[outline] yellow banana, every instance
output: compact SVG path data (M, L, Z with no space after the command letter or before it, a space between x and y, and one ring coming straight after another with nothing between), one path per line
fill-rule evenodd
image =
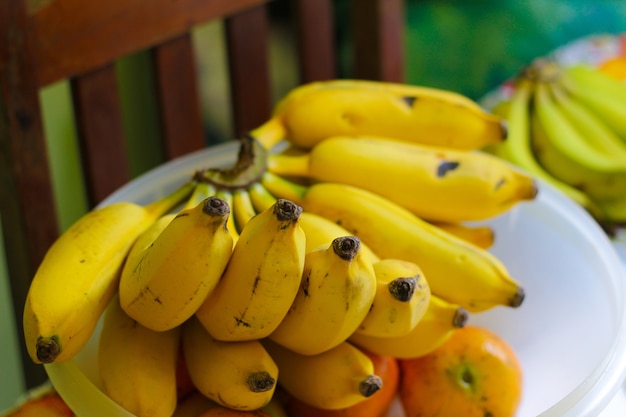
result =
M374 373L374 367L370 358L358 348L347 342L343 342L332 349L316 355L301 355L267 339L262 342L278 366L279 372L279 384L287 393L304 402L323 409L337 409L346 408L359 403L375 394L382 386L382 379Z
M324 245L328 246L328 244L338 237L351 235L346 229L324 217L308 212L303 212L300 223L305 233L306 239L306 251L307 253ZM359 243L361 247L360 252L365 256L373 263L379 260L378 256L372 252L368 246L362 242Z
M408 260L420 266L428 280L432 293L463 306L471 311L482 311L498 305L518 307L524 299L524 289L520 282L511 277L502 262L492 254L420 219L410 212L386 198L363 189L343 184L329 183L319 183L306 187L298 185L267 172L263 178L264 185L275 195L298 202L305 210L322 216L341 225L364 242L381 258L394 258Z
M376 294L370 310L354 333L377 337L396 337L405 335L412 331L426 312L431 294L427 280L418 265L412 262L396 259L383 259L373 264L377 285Z
M559 179L581 190L594 199L600 198L604 199L617 197L626 193L626 164L601 152L593 146L588 143L584 137L563 114L550 97L546 84L539 82L535 88L533 114L531 114L531 126L540 126L540 130L534 129L532 134L535 152L538 160L546 170Z
M230 234L232 238L233 243L236 243L239 238L239 230L236 223L234 213L227 219L226 227ZM231 190L221 188L215 191L215 196L221 199L226 202L229 207L233 208L233 194Z
M227 341L259 339L272 333L287 313L299 289L304 264L306 239L303 231L299 224L302 208L290 201L279 199L273 206L255 216L246 224L235 246L229 262L218 285L197 311L196 315L215 339Z
M104 392L114 401L134 415L140 417L171 417L177 405L176 367L180 338L180 327L162 332L153 331L136 322L123 311L119 303L119 299L115 297L105 312L99 343L97 359Z
M118 289L119 278L123 263L135 239L162 215L180 204L193 191L194 183L190 181L171 194L146 206L142 206L129 202L120 202L90 211L80 218L55 240L45 255L31 282L24 308L23 321L25 340L29 355L35 363L61 362L72 358L80 351L92 334L100 317Z
M286 139L299 147L308 148L329 137L339 135L375 135L386 136L412 142L463 149L478 149L489 143L500 143L507 135L500 118L487 112L470 99L459 94L432 88L380 82L355 80L332 80L308 84L294 89L277 104L273 116L281 120L286 132Z
M119 290L121 304L126 313L144 326L157 331L164 331L179 325L192 316L216 286L229 260L233 246L232 238L226 227L227 220L230 216L230 208L225 201L217 197L212 196L192 208L181 211L167 224L152 242L145 242L137 248L138 253L132 253L124 267L120 281Z
M271 149L286 137L286 131L281 119L277 117L271 117L271 118L256 128L249 132L249 136L253 138L263 145L264 148L268 150Z
M331 244L306 253L301 285L296 297L288 312L280 324L269 336L271 340L302 355L315 355L333 348L347 339L358 327L370 310L376 291L376 277L371 262L360 254L360 240L354 236L342 236L333 240Z
M563 86L569 90L578 100L595 113L595 115L603 120L622 140L626 141L626 85L622 82L600 71L596 68L583 64L577 64L562 69L562 80Z
M389 355L401 359L408 359L423 356L433 351L446 341L456 329L464 327L469 317L468 312L462 307L456 304L450 303L439 297L431 295L427 310L422 318L414 329L406 335L398 337L373 337L355 333L349 338L350 342L370 352L382 355Z
M599 210L587 194L558 179L548 172L537 160L532 150L530 105L533 89L533 81L521 76L516 83L514 92L508 106L501 106L506 108L504 115L508 123L509 132L507 138L503 143L488 147L488 150L498 156L511 162L540 180L555 188L579 204L596 217L599 217Z
M334 182L352 185L377 193L408 209L421 218L433 221L452 222L483 220L502 214L518 203L535 198L537 191L535 180L509 163L492 155L477 151L470 152L403 142L384 137L357 137L335 136L320 142L308 152L300 155L268 154L268 170L278 175L307 177L317 181Z
M252 410L260 408L269 403L275 390L278 373L278 368L275 362L261 343L257 340L230 342L223 342L215 340L205 329L203 325L195 318L191 318L183 325L182 336L182 346L190 377L198 390L207 397L219 404L226 407L242 410Z
M257 212L252 202L249 192L245 189L238 189L232 192L232 206L236 227L239 234L241 232L249 220L257 214Z
M493 228L487 225L470 225L459 223L452 223L430 222L434 225L466 241L484 249L488 249L493 246L495 239L495 232Z
M256 212L261 212L272 206L277 200L269 191L265 189L261 182L255 182L249 186L248 191L251 200Z

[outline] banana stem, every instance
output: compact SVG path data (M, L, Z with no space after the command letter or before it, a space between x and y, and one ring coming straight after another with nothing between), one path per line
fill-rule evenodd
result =
M269 172L265 172L261 181L262 185L271 193L276 197L286 199L301 205L308 191L308 187L294 183L284 178Z
M269 154L267 161L267 169L276 174L281 175L305 177L309 177L309 168L310 154L306 153L306 154L295 155L277 154Z
M282 122L282 120L277 117L273 117L266 121L265 123L249 132L249 135L253 137L260 142L263 147L267 150L271 149L279 142L285 138L286 134L286 129Z
M170 194L145 206L146 210L155 216L158 217L168 212L178 205L191 195L194 190L196 185L196 181L192 180L181 185L180 187Z

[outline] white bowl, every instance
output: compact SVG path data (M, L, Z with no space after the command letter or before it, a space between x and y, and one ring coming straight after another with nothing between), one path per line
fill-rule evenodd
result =
M470 322L490 327L511 344L519 356L524 372L523 397L517 417L558 416L582 417L598 415L621 388L626 372L626 301L624 268L611 242L591 218L580 207L541 183L539 195L535 201L518 205L506 214L487 222L496 230L496 242L491 251L503 261L510 271L525 286L527 298L519 309L498 308L471 317ZM99 391L98 373L93 360L99 334L98 329L85 349L72 362L44 365L51 381L64 399L80 417L133 417ZM102 205L122 200L146 203L166 194L191 176L196 169L228 165L236 159L237 145L233 142L200 151L167 163L145 174L121 188L104 201ZM395 406L389 417L402 416L399 408Z

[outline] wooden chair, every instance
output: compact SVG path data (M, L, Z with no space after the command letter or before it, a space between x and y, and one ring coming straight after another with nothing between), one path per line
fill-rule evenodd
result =
M139 51L150 51L155 79L155 88L160 115L161 143L145 144L162 148L164 161L207 146L199 102L197 77L191 31L196 26L215 19L223 21L226 42L234 132L240 134L266 120L273 106L268 68L268 31L272 24L270 8L280 0L109 0L105 1L65 0L1 0L0 10L0 211L19 340L23 340L21 321L23 304L30 281L45 252L59 233L39 95L41 89L60 80L69 80L89 208L93 207L111 192L131 179L120 105L120 94L114 64L120 58ZM352 0L348 5L352 40L353 62L350 77L394 81L403 81L402 29L404 24L402 0ZM343 0L282 0L290 10L297 47L299 83L339 77L334 9ZM42 367L33 364L22 350L26 386L32 387L46 380Z

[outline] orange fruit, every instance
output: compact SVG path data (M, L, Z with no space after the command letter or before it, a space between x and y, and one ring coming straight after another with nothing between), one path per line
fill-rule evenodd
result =
M418 358L399 361L400 371L399 399L408 417L511 417L515 415L520 403L522 391L522 371L520 363L513 349L500 337L488 329L474 326L467 326L458 330L441 346L430 354Z
M303 402L294 398L290 398L287 402L286 406L286 410L289 417L385 417L392 401L396 397L399 380L399 368L397 360L391 356L380 355L364 351L373 361L375 374L381 377L383 383L382 388L373 395L362 402L348 408L335 410L329 410L317 408Z

